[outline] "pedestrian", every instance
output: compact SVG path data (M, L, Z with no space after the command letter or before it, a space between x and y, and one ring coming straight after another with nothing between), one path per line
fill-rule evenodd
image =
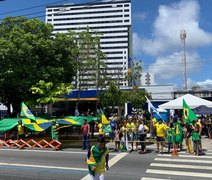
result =
M99 137L98 140L97 144L96 144L89 149L87 155L87 160L88 168L90 176L90 180L104 180L105 169L106 170L110 169L109 168L108 162L109 160L109 150L105 145L105 137L101 136L103 137Z
M139 154L144 154L146 150L145 142L146 134L147 133L149 129L144 123L144 121L141 121L140 126L139 124L138 130L139 140L141 144L141 151L139 151Z
M156 132L157 149L158 154L159 153L163 153L163 149L166 135L166 126L163 122L161 118L159 118L157 123L155 124ZM160 151L160 147L161 145L161 149Z
M200 146L199 147L200 138L199 133L200 129L199 124L195 123L196 124L192 125L192 139L193 143L194 155L195 155L199 156Z
M20 120L19 119L17 128L18 132L18 136L17 139L19 140L20 139L24 140L25 138L25 134L24 125L22 124L22 120Z
M85 118L82 127L81 125L82 136L83 146L83 150L85 150L89 148L90 146L90 125L88 124L86 119Z
M114 133L115 135L114 139L115 145L115 151L119 151L120 149L120 132L121 134L120 130L116 124Z
M187 150L186 151L191 154L193 154L193 150L191 142L192 128L190 124L186 123L186 130L187 128L186 136L185 145L186 143L186 148Z
M52 141L53 139L59 141L59 124L55 121L57 120L53 120L52 122L51 131Z
M168 146L168 153L170 153L171 148L173 145L174 141L175 133L174 134L175 130L173 124L174 123L169 123L169 125L168 125L166 134Z

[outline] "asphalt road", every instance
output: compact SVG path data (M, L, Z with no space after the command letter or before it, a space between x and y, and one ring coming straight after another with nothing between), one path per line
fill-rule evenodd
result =
M154 144L152 147L148 147L148 153L142 155L135 151L128 153L119 153L111 152L109 164L110 166L110 170L106 172L105 179L112 180L149 180L172 179L180 180L187 179L195 180L200 179L212 179L212 150L208 150L204 156L196 156L188 154L185 152L181 152L178 156L174 157L169 154L164 153L163 155L159 155L154 152ZM88 175L87 166L85 162L85 156L86 152L79 149L65 149L61 151L19 150L15 149L10 150L6 149L0 149L0 180L73 180L87 179Z

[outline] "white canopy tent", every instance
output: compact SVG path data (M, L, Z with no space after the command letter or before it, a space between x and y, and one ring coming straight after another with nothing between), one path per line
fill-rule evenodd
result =
M183 99L185 100L188 106L192 109L193 109L202 105L209 107L212 107L212 102L198 97L194 96L190 94L187 94L178 98L163 104L159 105L159 108L166 109L182 109L183 107Z

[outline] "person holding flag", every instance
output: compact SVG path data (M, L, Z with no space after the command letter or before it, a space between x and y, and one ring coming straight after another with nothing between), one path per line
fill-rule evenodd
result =
M194 130L194 126L192 129L192 126L193 123L197 118L196 114L193 112L187 104L185 100L183 98L183 117L186 123L187 128L187 132L185 144L186 144L187 150L189 153L193 153L193 151L191 141L192 130L193 128Z
M96 179L103 180L104 178L104 176L105 170L109 170L109 163L108 165L109 157L109 149L106 147L105 142L105 137L99 137L98 140L97 144L91 147L88 151L87 156L87 160L88 168L90 176L90 180L98 180Z

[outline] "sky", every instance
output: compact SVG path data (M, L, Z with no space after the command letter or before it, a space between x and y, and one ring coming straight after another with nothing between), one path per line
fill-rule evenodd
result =
M173 85L178 89L182 89L184 85L184 67L182 63L182 46L180 38L180 31L185 29L186 33L185 45L186 53L186 67L188 87L190 88L197 85L204 89L212 90L212 6L212 0L132 0L132 21L133 53L133 59L142 61L143 72L151 72L155 74L155 83L161 85ZM69 3L84 3L99 0L15 0L6 0L4 1L0 1L0 20L1 20L8 16L26 16L29 18L37 17L44 21L45 19L45 9L46 5L59 5Z

